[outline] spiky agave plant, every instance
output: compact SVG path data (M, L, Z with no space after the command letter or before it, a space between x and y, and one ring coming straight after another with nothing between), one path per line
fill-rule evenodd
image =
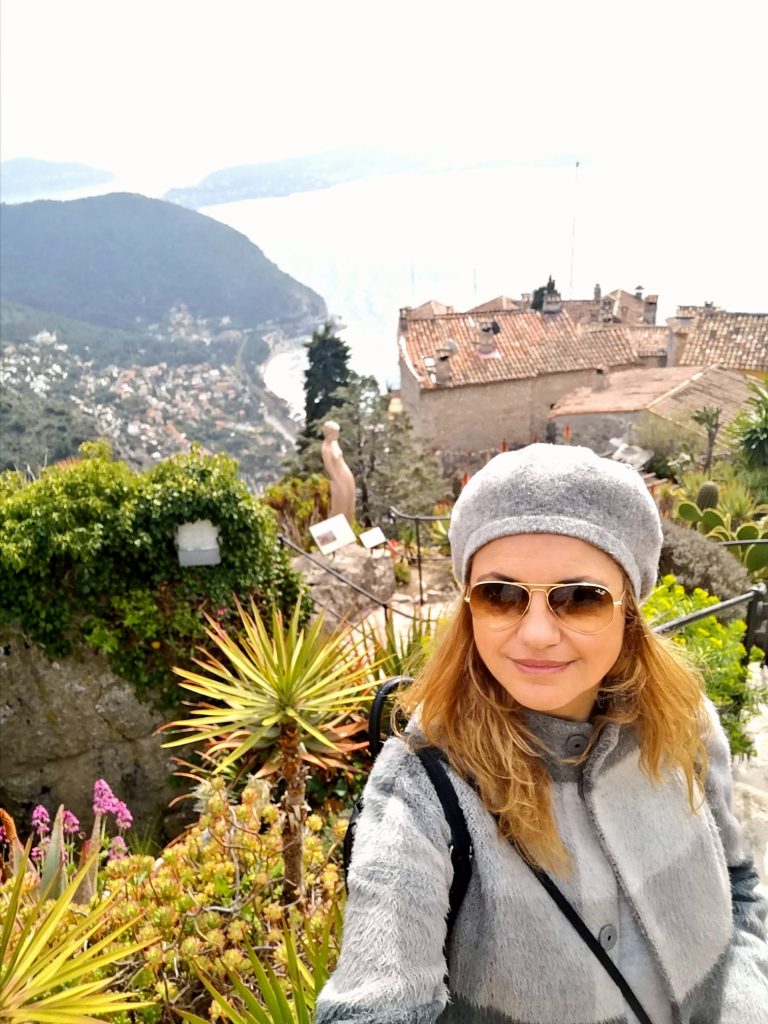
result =
M263 763L274 763L285 782L283 801L283 850L285 873L284 902L289 903L301 895L303 833L306 810L305 778L307 762L324 767L344 765L341 757L349 746L349 732L361 729L361 713L372 695L371 666L347 627L327 636L322 615L308 626L301 626L302 610L300 597L288 622L277 608L272 609L270 629L252 601L250 612L237 603L242 633L233 637L217 622L208 616L207 635L214 648L195 661L204 673L175 668L181 686L204 699L191 710L189 718L177 720L165 727L183 735L164 744L169 747L195 742L204 744L208 759L213 758L215 772L224 772L237 761L249 762L256 753Z
M74 896L91 864L84 865L54 901L47 899L54 884L52 878L47 891L29 893L30 883L36 889L37 877L28 873L30 843L28 844L3 910L3 923L0 932L0 1023L5 1024L102 1024L106 1015L149 1007L152 1003L137 1001L131 993L109 991L110 977L103 975L104 968L114 963L116 956L127 958L149 943L132 943L115 950L115 940L135 923L134 919L94 941L94 936L103 928L110 901L106 900L89 909L75 907L77 921L71 928L66 920L73 908Z

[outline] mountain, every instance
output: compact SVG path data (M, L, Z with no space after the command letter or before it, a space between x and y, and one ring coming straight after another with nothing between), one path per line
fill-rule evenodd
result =
M228 318L239 327L256 328L272 321L286 326L326 317L326 307L321 297L280 270L246 236L210 218L168 202L128 193L115 194L67 201L41 201L1 206L0 259L0 296L8 301L92 323L135 331L161 319L174 307L185 306L195 317Z
M337 151L291 158L265 163L231 167L215 171L202 180L197 186L172 189L165 194L164 199L195 209L206 206L248 199L286 196L294 193L321 189L375 174L402 173L425 166L428 160L425 156L386 153L371 149Z
M15 202L27 200L41 193L52 193L57 194L106 183L113 179L114 175L110 172L77 163L61 163L29 158L15 158L0 162L0 195L4 202Z

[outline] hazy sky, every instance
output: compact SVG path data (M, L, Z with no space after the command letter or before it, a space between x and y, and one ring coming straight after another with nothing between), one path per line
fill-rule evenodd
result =
M766 172L766 37L768 5L760 0L635 2L580 0L473 2L304 0L1 0L0 143L2 157L26 156L89 163L125 176L141 174L181 186L218 167L363 143L441 148L480 155L501 152L528 160L563 154L627 165L641 163L684 164L691 172L732 171L734 188L742 170L752 185L757 161Z
M563 162L569 170L553 177L545 168L522 168L496 196L474 195L493 244L515 248L526 272L506 266L503 290L514 295L555 269L561 288L570 277L578 295L589 295L594 281L631 288L639 282L663 296L659 315L670 315L676 303L714 300L728 309L768 311L768 89L765 82L768 3L762 0L648 0L637 2L586 0L440 0L322 0L0 0L0 155L87 163L116 173L118 187L160 196L170 187L187 185L222 167L363 144L456 155L462 162L503 156L525 163ZM285 224L271 240L260 226L251 236L289 271L325 293L335 312L347 314L348 301L299 258L310 243L301 239L281 252ZM433 215L440 230L450 231L457 219L476 216L441 194ZM426 211L380 210L407 247L408 220ZM545 257L536 262L533 243L546 237L543 212L560 225ZM341 272L350 277L350 243L338 223ZM416 298L461 302L461 297L441 292L437 282ZM571 218L579 224L574 278L572 250ZM467 253L466 278L480 256ZM363 298L381 291L373 280ZM227 219L229 207L218 207L214 215ZM514 186L531 172L529 187Z

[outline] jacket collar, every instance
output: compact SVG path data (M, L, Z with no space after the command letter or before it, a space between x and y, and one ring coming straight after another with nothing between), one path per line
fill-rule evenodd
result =
M598 736L594 739L595 727L591 722L576 722L525 709L523 713L524 721L533 734L543 743L546 749L542 756L555 781L577 781L588 765L590 775L594 775L610 752L615 748L618 737L618 726L611 724L605 725L600 731ZM594 744L585 761L583 756L592 742Z

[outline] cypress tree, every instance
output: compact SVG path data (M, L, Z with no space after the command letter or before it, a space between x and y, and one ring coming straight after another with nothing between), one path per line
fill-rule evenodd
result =
M349 383L349 347L337 335L333 324L327 321L322 328L313 333L311 341L306 344L309 362L305 374L304 386L305 404L305 426L298 439L299 450L303 450L312 439L319 437L322 424L328 417L328 412L335 403L335 392Z

